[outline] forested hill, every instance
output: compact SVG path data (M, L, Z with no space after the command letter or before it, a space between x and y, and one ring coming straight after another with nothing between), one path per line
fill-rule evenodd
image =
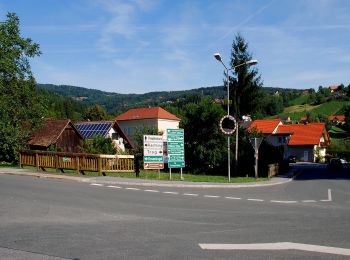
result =
M223 99L226 95L226 88L220 86L208 87L188 90L178 91L167 91L151 92L143 94L122 94L110 92L106 92L99 90L67 85L38 84L38 87L63 96L67 96L82 102L84 105L89 106L96 104L102 105L108 113L119 113L131 108L137 107L154 106L167 104L182 100L189 102L195 102L200 100L204 96L209 96L215 99ZM272 94L277 91L281 93L297 90L278 88L268 88L264 87L263 89L265 93Z

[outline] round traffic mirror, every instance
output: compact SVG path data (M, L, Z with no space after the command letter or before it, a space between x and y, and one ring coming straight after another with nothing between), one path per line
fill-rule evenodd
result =
M236 121L234 117L230 115L227 115L222 118L221 119L219 125L220 126L220 130L226 135L232 135L235 131L237 126Z

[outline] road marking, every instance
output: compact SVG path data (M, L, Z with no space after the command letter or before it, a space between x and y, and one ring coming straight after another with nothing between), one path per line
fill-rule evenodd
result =
M332 254L339 255L350 256L350 249L344 248L332 247L306 244L287 242L279 242L275 243L269 243L247 244L198 244L202 249L209 250L297 250L313 252Z
M328 200L331 201L332 201L332 198L331 189L328 189Z
M126 188L124 189L131 190L141 190L138 188Z
M180 193L176 192L172 192L166 191L162 193L167 194L176 194L176 195Z
M198 196L198 194L188 193L183 193L183 195L188 196Z
M296 203L299 201L282 201L276 200L272 200L269 202L276 203L284 203L287 204Z
M221 196L211 195L204 195L204 197L211 198L218 198Z
M298 201L292 200L270 200L271 203L275 203L288 204L298 203ZM332 196L331 189L328 189L328 199L320 200L318 201L322 202L328 202L332 201ZM183 193L182 195L187 196L199 197L199 194L191 193ZM203 195L203 197L210 198L221 198L221 196L217 195ZM262 199L248 198L247 201L251 201L262 202L266 200ZM240 200L243 198L238 197L234 197L228 196L223 198L227 199L236 200ZM316 203L317 201L315 200L303 200L299 202L308 203ZM179 193L180 192L165 191L161 193L168 194L173 194L178 195ZM111 185L109 185L106 187L117 189L123 189L123 187ZM104 186L104 184L96 183L92 183L89 185L94 186L100 186L100 187ZM137 191L142 189L130 187L124 189L129 190L133 190ZM144 190L144 191L157 193L157 192L161 192L157 190L146 189L148 190Z
M123 187L110 185L108 186L106 186L110 188L121 189Z
M224 197L227 199L237 200L241 200L241 198L237 197Z

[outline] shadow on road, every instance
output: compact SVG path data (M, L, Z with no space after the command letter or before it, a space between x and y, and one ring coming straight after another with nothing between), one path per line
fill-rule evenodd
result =
M293 164L292 163L291 168L295 170L297 175L296 174L295 180L297 181L310 180L318 179L339 180L350 180L350 169L349 164L343 165L343 168L338 170L330 169L328 168L326 164L306 163L296 163L298 164Z

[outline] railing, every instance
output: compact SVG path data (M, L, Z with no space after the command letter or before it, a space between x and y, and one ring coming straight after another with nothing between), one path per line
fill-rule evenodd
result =
M54 168L63 172L64 172L64 169L76 170L77 174L84 173L84 171L96 172L100 175L105 175L105 173L118 172L134 172L134 155L114 155L92 154L74 153L56 152L32 150L19 150L20 156L19 161L21 167L26 166L34 166L37 170L41 169L45 171L46 168Z

